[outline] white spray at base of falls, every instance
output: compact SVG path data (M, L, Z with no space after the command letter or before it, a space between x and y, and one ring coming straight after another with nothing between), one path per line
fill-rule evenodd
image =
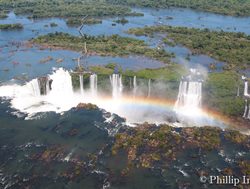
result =
M60 68L47 77L54 82L51 83L51 90L46 95L41 95L40 87L39 84L38 79L34 79L23 86L18 85L2 86L0 88L0 96L5 97L11 99L11 106L16 109L22 112L28 114L30 118L35 114L41 112L45 112L52 111L60 113L68 110L72 108L72 105L77 105L77 100L74 100L74 95L70 73Z
M114 99L121 98L122 96L123 85L122 84L122 76L121 76L118 74L112 74L112 76L110 76L110 80L112 88L112 96Z

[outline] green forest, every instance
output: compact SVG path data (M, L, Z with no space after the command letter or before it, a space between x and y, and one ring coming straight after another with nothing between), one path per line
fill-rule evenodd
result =
M30 17L34 18L53 17L80 17L86 15L102 17L103 16L122 16L128 15L141 16L141 14L132 12L128 6L159 8L178 7L189 8L221 14L237 16L250 16L250 0L232 0L228 1L222 0L185 0L187 1L179 0L160 0L156 1L152 0L142 0L144 1L136 0L91 0L93 1L85 0L73 0L75 1L62 0L0 0L0 10L7 10L14 9L15 13L20 14L30 14ZM1 13L2 17L5 15Z
M138 0L107 0L108 2L121 5L139 6L142 7L160 8L177 7L189 8L196 9L211 12L222 14L237 16L249 16L250 14L250 1L248 0L160 0L156 1L152 0L142 0L144 1Z
M141 16L141 14L135 13L131 11L131 9L126 6L114 5L104 2L106 1L96 0L89 1L85 0L84 1L78 0L73 1L61 0L29 0L31 1L23 0L0 0L0 10L11 10L13 9L16 14L23 14L21 15L27 14L31 18L35 18L58 17L64 17L68 18L75 17L82 17L86 15L99 17L110 16Z

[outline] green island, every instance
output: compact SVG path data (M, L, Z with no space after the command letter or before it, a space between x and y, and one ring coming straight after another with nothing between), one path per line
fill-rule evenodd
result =
M59 25L53 22L51 24L50 22L50 27L57 27Z
M68 18L75 17L82 17L87 15L100 17L107 16L141 16L141 14L139 13L132 12L131 9L125 6L115 5L110 4L100 0L87 1L87 0L82 1L76 0L78 1L56 0L29 0L31 1L23 0L0 0L0 10L13 10L17 14L27 15L26 14L30 15L29 18L37 18L60 17Z
M143 55L146 57L152 58L166 63L170 63L170 58L173 57L173 54L168 53L164 50L160 50L156 48L149 48L144 41L126 37L122 37L118 35L106 36L88 36L80 37L74 36L64 33L57 32L53 34L53 33L47 35L41 36L35 39L31 40L31 42L48 47L52 48L56 48L67 49L77 51L83 51L84 43L87 42L87 47L89 54L97 54L103 56L120 56L139 55Z
M4 19L8 17L7 14L7 12L5 11L0 11L0 19Z
M119 19L118 19L113 22L115 22L119 24L123 24L123 25L128 23L129 21L127 19L123 18Z
M186 1L180 0L160 0L156 1L152 0L142 0L144 1L138 0L108 0L106 1L115 4L123 5L136 6L144 7L159 8L180 7L185 8L189 8L206 11L211 12L228 15L239 16L249 16L250 14L250 1L246 0L232 0L228 1L222 0L190 0Z
M80 18L70 18L66 20L66 24L70 26L80 26L83 22L83 20ZM84 24L90 25L97 24L101 24L102 22L102 20L101 19L93 18L87 18L89 19L85 19L84 22Z
M16 24L0 24L0 30L16 30L23 29L23 25L18 23Z
M199 29L182 27L160 26L150 27L130 29L127 33L134 34L138 36L144 35L152 37L156 33L162 33L166 35L164 42L172 46L179 44L183 45L191 49L194 54L205 54L214 58L218 60L226 63L226 67L223 69L229 70L246 69L250 69L250 36L243 33L238 33L219 31L211 31L208 29Z

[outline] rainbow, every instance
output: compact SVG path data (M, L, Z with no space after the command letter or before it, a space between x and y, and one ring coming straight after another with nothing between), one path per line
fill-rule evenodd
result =
M128 96L123 95L121 99L118 99L119 103L121 103L125 106L135 106L135 108L138 107L148 107L164 109L171 111L175 110L174 109L175 104L175 100L171 99L162 98L152 97L142 97L138 96L134 97ZM227 126L230 127L232 126L232 121L229 117L225 116L218 112L203 108L202 110L201 108L201 114L206 117L222 123ZM108 103L115 100L111 98L113 97L105 97L100 99L102 99L102 101L107 101Z

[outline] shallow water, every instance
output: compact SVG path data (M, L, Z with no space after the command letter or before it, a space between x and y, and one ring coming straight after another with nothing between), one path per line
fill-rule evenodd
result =
M16 50L11 42L17 42L26 41L34 37L56 31L69 33L75 35L79 35L77 28L67 26L64 19L57 18L53 18L33 20L28 19L24 16L17 16L11 11L8 18L0 20L0 24L9 23L21 23L24 25L24 29L19 31L0 31L0 69L9 69L8 73L3 72L1 75L0 80L3 81L11 79L11 77L16 76L22 77L23 74L28 74L30 78L34 76L31 72L35 75L49 73L47 68L58 67L53 64L49 64L43 67L36 64L37 69L35 68L27 68L27 65L12 66L12 61L23 62L28 62L24 64L32 64L39 61L38 57L49 56L64 57L67 64L63 63L66 68L72 68L73 66L71 58L76 58L77 53L69 51L44 51L42 52L36 49L31 48L24 51L18 47ZM250 35L250 17L237 17L226 16L187 9L175 8L155 10L157 9L134 9L134 11L145 13L143 17L127 17L130 23L123 25L118 23L116 26L112 26L113 21L116 18L107 18L103 20L102 24L84 26L84 33L92 35L107 35L118 34L124 36L131 36L123 32L125 32L130 28L165 24L175 26L181 26L201 28L207 28L215 30L222 30L236 32L243 32ZM170 47L166 46L165 49L170 52L173 52L176 56L173 61L186 66L187 67L197 67L201 66L207 69L211 63L217 63L217 71L221 70L224 64L204 55L191 55L190 50L182 46ZM156 68L163 67L162 63L154 61L152 64L150 59L119 58L121 57L113 58L109 57L105 58L91 57L88 59L90 65L102 64L106 64L107 61L114 61L121 65L125 69L133 69ZM160 38L150 39L143 37L138 38L144 40L151 46L157 46ZM56 27L50 27L49 24L53 22L59 25ZM148 64L141 65L144 60ZM174 18L172 19L166 19L166 16ZM190 54L190 60L185 59Z

